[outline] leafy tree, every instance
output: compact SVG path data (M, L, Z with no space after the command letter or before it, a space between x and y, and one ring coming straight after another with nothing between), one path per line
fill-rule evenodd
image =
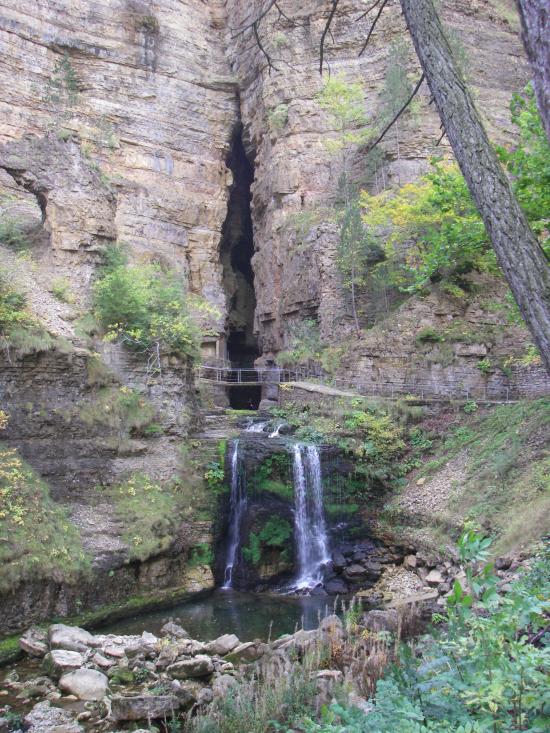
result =
M354 199L345 206L340 229L340 238L338 248L338 267L343 277L344 285L350 292L353 318L358 336L360 331L357 309L357 290L365 281L369 261L372 257L376 246L369 230L363 222L358 199Z
M181 282L174 272L164 270L157 264L129 264L123 248L115 246L106 251L104 268L100 277L94 285L95 313L107 332L107 338L112 340L119 339L129 347L158 354L161 348L170 349L192 358L197 355L198 330L188 311L188 305Z

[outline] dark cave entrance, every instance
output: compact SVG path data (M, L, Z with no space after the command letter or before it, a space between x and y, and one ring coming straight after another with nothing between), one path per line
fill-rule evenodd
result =
M228 312L226 325L227 345L227 357L234 367L252 367L256 359L260 355L257 338L254 332L254 315L256 304L254 285L254 274L251 261L254 254L254 247L251 211L251 187L254 177L254 168L246 153L242 135L242 124L234 130L226 163L233 175L233 182L230 192L226 219L224 223L220 248L220 258L223 269L223 282L226 295ZM231 407L238 409L257 408L261 398L261 390L259 386L228 387L228 396Z

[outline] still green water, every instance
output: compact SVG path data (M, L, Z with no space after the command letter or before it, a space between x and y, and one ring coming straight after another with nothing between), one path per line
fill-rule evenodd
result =
M126 619L97 631L121 634L141 634L144 630L158 634L163 624L170 618L176 619L195 640L208 641L226 633L235 633L241 641L274 639L285 633L292 633L298 628L312 629L318 627L319 619L335 611L341 614L342 602L335 609L335 599L327 596L293 596L247 593L230 590L217 590L207 596L187 602L171 608Z

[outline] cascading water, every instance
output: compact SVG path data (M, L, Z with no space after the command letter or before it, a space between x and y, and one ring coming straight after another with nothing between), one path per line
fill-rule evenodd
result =
M266 420L262 422L256 422L252 423L245 428L245 432L252 433L263 433L267 424Z
M240 542L240 527L241 521L246 505L246 492L240 469L239 441L235 440L233 444L233 449L231 457L231 477L230 500L229 535L227 554L225 568L223 588L228 589L232 587L232 578Z
M322 581L322 567L330 560L329 545L324 517L322 479L319 452L316 446L308 446L297 443L293 449L293 464L295 507L294 519L298 566L298 575L293 585L293 589L303 589L315 587Z

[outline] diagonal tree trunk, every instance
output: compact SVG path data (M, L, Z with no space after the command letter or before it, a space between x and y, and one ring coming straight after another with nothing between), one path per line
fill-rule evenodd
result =
M421 64L456 158L487 229L500 265L547 368L550 374L550 266L520 207L490 142L470 95L457 67L432 0L401 0L401 6Z
M521 21L523 42L534 74L534 85L538 106L548 139L550 142L550 5L547 0L517 0L518 9Z

